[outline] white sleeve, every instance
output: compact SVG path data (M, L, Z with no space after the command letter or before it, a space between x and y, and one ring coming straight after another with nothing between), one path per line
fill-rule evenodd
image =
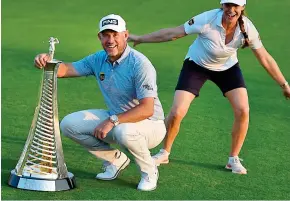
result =
M184 23L184 29L187 35L188 34L198 34L202 33L204 26L212 20L213 18L217 13L220 9L216 9L208 11L207 11L198 15L193 17L189 20Z
M250 42L250 48L253 49L258 49L262 47L263 47L262 40L261 42L260 36L257 30L253 24L249 19L247 23L248 28L247 30Z

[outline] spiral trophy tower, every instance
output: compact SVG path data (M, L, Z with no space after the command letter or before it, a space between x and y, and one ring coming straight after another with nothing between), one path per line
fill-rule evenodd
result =
M42 82L40 92L39 102L36 108L30 131L20 158L14 170L11 171L10 177L8 183L11 186L22 189L40 191L59 191L72 189L76 186L74 176L72 173L68 172L64 159L59 127L57 99L57 71L58 67L61 62L53 59L55 48L55 44L59 43L58 39L51 37L49 41L50 46L49 51L50 59L44 68Z

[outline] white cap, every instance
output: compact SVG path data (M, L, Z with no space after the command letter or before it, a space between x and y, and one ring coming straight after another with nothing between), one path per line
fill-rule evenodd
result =
M246 5L246 0L221 0L220 4L229 3L238 4L236 5L242 6Z
M102 18L99 23L99 32L103 32L101 31L109 29L116 31L117 32L121 32L126 31L126 24L124 20L121 16L113 14L111 14Z

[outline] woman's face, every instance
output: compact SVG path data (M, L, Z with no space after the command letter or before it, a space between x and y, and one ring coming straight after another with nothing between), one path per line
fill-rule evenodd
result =
M236 22L241 15L243 10L245 9L245 6L240 6L236 4L230 3L226 3L222 5L224 13L224 18L228 23L232 23Z

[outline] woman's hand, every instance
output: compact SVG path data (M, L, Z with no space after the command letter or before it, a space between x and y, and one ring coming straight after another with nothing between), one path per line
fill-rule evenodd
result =
M141 44L140 40L140 36L135 35L131 34L130 34L128 38L128 42L133 42L133 47L138 46L136 45Z
M290 86L288 85L287 85L282 89L283 91L283 95L284 95L286 99L290 99Z

